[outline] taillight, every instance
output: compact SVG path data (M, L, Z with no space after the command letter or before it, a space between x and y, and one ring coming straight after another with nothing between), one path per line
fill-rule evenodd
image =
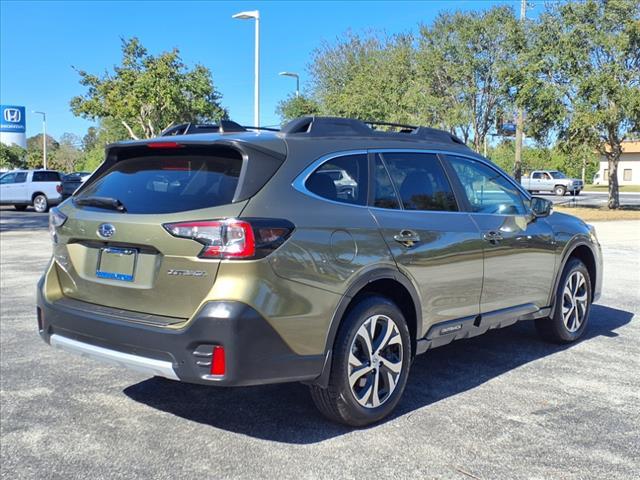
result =
M56 186L56 190L58 194L62 194L63 190L62 184L57 184Z
M59 209L54 207L49 212L49 231L51 235L53 242L57 244L57 228L61 227L67 220L67 216L62 213Z
M226 219L222 220L197 221L163 224L164 228L172 235L179 238L185 238L197 241L205 246L199 254L200 258L232 259L251 259L264 257L280 246L288 237L294 229L293 223L283 220L261 219Z

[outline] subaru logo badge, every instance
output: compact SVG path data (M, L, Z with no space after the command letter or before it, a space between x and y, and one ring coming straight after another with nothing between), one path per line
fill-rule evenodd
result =
M111 238L115 233L116 229L115 228L112 224L104 223L99 226L97 231L97 235L102 238L107 239Z

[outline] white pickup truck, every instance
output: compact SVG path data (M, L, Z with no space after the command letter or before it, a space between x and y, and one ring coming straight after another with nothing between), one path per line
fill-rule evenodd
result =
M528 176L522 177L521 184L525 189L532 193L544 191L552 192L559 196L563 196L568 192L574 195L579 195L584 186L582 180L569 178L560 171L552 170L535 170Z
M34 206L35 211L40 213L45 212L52 206L62 202L62 190L61 175L59 172L51 170L14 170L0 175L0 204L5 205L13 205L18 210L24 210L30 205Z

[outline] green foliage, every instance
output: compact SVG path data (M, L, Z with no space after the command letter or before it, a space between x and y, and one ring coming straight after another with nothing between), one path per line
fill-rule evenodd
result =
M485 138L495 123L497 113L510 109L508 90L501 80L513 65L516 59L516 50L522 34L512 9L508 7L497 7L481 12L441 13L431 26L422 26L416 55L417 73L413 83L411 104L414 108L417 123L427 123L457 133L465 142L472 140L475 151L480 151Z
M407 122L412 118L410 110L406 104L407 94L414 72L412 40L410 36L400 35L381 40L373 36L363 37L350 33L346 38L333 45L325 44L314 52L313 60L310 67L312 78L312 97L320 103L322 113L332 115L372 120L383 119L392 122Z
M58 148L55 150L54 155L48 163L49 168L53 168L67 173L75 171L77 166L81 160L83 155L82 151L78 148L81 144L81 139L76 135L69 133L64 133L60 139Z
M302 94L298 96L293 94L277 104L276 112L281 118L282 122L285 123L299 117L318 114L320 111L320 105L314 100Z
M522 165L523 173L528 174L534 170L558 170L573 178L582 178L582 168L585 167L585 183L590 183L594 175L599 169L599 156L596 152L586 149L579 149L570 152L564 151L558 147L549 148L540 146L523 148ZM511 170L515 153L515 145L513 141L506 141L488 150L488 155L491 160L507 172Z
M3 143L0 143L0 168L8 169L10 170L18 168L23 168L26 164L25 160L26 150L15 144L8 146Z
M556 137L564 150L569 150L575 146L592 148L609 160L609 208L619 207L617 175L617 166L621 152L621 143L631 132L640 128L640 4L635 0L588 0L583 2L568 2L550 7L532 27L529 48L521 54L518 71L511 76L518 88L517 101L526 107L528 131L537 138Z
M83 155L75 170L80 171L94 171L104 160L105 148L108 144L123 140L128 138L128 134L122 123L110 118L106 118L101 120L98 127L90 127L82 140L83 150Z
M27 144L26 167L32 169L43 168L43 134L38 134L31 137L27 138ZM59 147L59 143L54 138L47 134L46 139L48 168L54 168L52 163L55 157L56 151Z
M111 73L106 73L100 76L78 69L81 85L87 88L86 94L71 99L71 109L75 115L94 120L109 118L118 122L124 127L131 138L151 138L175 123L186 122L212 121L227 117L227 111L220 105L221 95L214 87L210 70L200 64L189 70L183 62L177 49L154 56L148 53L136 37L122 41L122 63Z

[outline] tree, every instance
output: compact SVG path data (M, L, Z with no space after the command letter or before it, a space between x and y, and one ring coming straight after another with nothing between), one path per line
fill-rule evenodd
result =
M82 140L82 158L78 163L76 169L83 171L94 171L104 160L105 148L108 144L127 139L128 133L121 123L111 118L101 119L97 127L90 127Z
M50 168L54 168L66 172L71 172L75 171L83 156L82 151L78 148L81 144L81 139L76 135L69 133L65 133L60 137L59 147L55 150L55 154L49 163Z
M38 134L31 137L27 138L27 153L26 158L27 168L34 169L39 168L43 168L43 138L42 134ZM46 138L47 146L47 155L48 167L52 164L56 151L59 147L59 143L51 136L47 134Z
M528 131L539 139L555 137L565 149L587 146L607 159L609 174L609 208L616 209L619 205L617 168L622 150L622 142L634 131L640 130L640 4L635 0L587 0L583 2L569 2L549 7L532 30L533 37L530 48L523 56L520 67L513 77L518 86L517 101L526 108Z
M431 26L421 26L417 60L417 74L413 83L412 93L416 114L419 122L438 126L457 134L466 142L472 140L475 151L481 151L485 138L493 127L498 111L509 110L507 90L502 80L504 70L509 69L515 60L515 51L521 32L513 11L510 7L497 7L483 12L460 12L440 14Z
M320 105L313 99L302 94L298 96L293 94L277 104L276 113L280 116L283 123L285 123L301 116L315 115L320 113Z
M357 118L365 120L385 120L391 122L408 122L412 117L406 105L406 96L414 70L412 40L410 36L398 35L390 38L382 39L372 36L364 37L350 33L344 40L339 40L335 45L325 44L314 52L310 70L312 78L312 96L320 103L322 113L339 116Z
M78 70L81 85L88 88L84 95L74 97L70 103L73 114L93 120L110 118L119 122L133 139L154 137L175 123L188 122L214 121L227 117L227 111L220 105L221 95L214 86L210 70L200 64L189 70L183 62L177 49L154 56L148 53L136 37L122 41L122 64L115 67L113 72L98 76L83 70Z
M0 143L0 168L12 169L23 168L26 163L25 158L26 154L26 150L19 146L20 145L13 144L9 146L2 143Z

